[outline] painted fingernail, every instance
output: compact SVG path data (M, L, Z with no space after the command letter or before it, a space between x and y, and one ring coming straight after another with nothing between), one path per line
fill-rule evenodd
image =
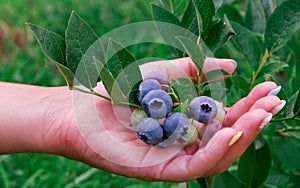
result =
M261 124L258 128L258 131L260 131L265 128L268 123L269 123L273 116L272 113L268 113L267 117L263 120Z
M230 147L231 146L238 141L241 136L242 136L243 132L242 131L238 131L236 135L231 139L228 145Z
M234 65L234 69L238 68L237 67L237 62L235 60L231 59L222 59L230 62Z
M281 86L279 86L269 92L267 95L268 96L272 96L270 95L275 96L280 92L281 89Z
M281 103L272 110L271 112L274 116L276 114L285 106L286 102L285 100L281 100Z

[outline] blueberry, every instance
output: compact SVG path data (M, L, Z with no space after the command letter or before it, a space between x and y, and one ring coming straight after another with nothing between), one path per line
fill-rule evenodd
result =
M158 72L151 72L147 74L144 78L144 80L151 79L157 80L161 85L167 85L168 84L166 76L165 77L162 73ZM162 87L162 89L164 90L167 88L163 86Z
M168 93L162 90L152 90L145 95L142 101L142 106L144 110L148 116L153 118L158 119L166 117L169 112L171 111L172 107L172 100Z
M148 144L155 145L161 142L164 136L163 128L157 120L152 118L143 118L138 124L136 128L137 134L139 139Z
M147 116L143 109L139 108L135 109L131 115L130 120L130 126L136 127L137 125L142 119L147 117Z
M204 126L202 130L202 134L201 141L205 144L207 144L209 140L213 137L214 134L222 128L222 123L221 125L220 121L216 120L213 120L208 123L208 124Z
M142 103L142 100L145 95L152 90L161 89L160 83L157 80L153 79L145 79L147 80L143 80L140 84L138 90L137 96L140 103Z
M188 127L190 123L186 115L182 113L178 112L176 112L167 117L164 122L164 127L165 133L167 137L172 137L175 139L177 139L186 134L187 132Z
M192 145L197 140L198 136L198 132L194 125L190 124L188 127L186 134L178 139L176 140L179 142L185 145L186 146Z
M214 100L212 98L205 96L201 96L193 99L189 105L189 109L191 113L193 118L198 121L202 123L206 124L210 121L216 117L217 113L218 110Z

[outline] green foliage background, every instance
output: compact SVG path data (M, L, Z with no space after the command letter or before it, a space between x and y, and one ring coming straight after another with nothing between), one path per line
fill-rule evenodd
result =
M216 176L216 187L300 187L300 144L299 121L291 119L284 120L299 109L300 98L298 94L300 78L300 57L299 53L300 45L300 32L291 33L287 43L283 43L261 67L259 56L264 53L262 43L267 22L275 8L287 0L243 0L239 1L231 0L215 0L215 5L219 5L216 16L222 18L225 13L224 22L230 22L237 36L233 37L222 48L209 33L202 33L206 42L212 46L216 57L235 59L238 63L238 67L232 78L227 80L231 96L228 96L227 105L231 105L246 94L255 84L267 80L277 81L283 88L279 95L284 100L290 99L284 113L277 115L271 125L257 138L256 143L262 144L261 149L251 145L239 161L223 174ZM63 36L71 11L75 10L93 29L100 36L120 26L137 21L152 20L150 1L142 0L121 1L117 0L105 1L83 1L75 0L53 1L23 0L16 1L0 0L0 81L4 81L47 86L54 86L65 85L63 78L59 73L55 66L46 59L31 32L28 31L25 22L31 22L46 28ZM106 187L181 187L181 184L168 183L164 182L147 183L114 175L91 168L83 164L56 156L36 154L17 154L0 156L0 187L95 187L99 186ZM132 45L129 49L136 59L153 56L168 59L179 55L165 46L153 44L145 44L137 47ZM188 21L190 17L180 15L184 10L191 11L183 1L177 0L164 1L178 6L171 6L167 3L163 4L156 2L154 3L159 6L171 11L173 15ZM160 21L174 22L174 17L157 8L158 19L168 18ZM211 17L210 12L215 10L207 10L210 1L206 1L206 5L199 10L207 11L207 17ZM202 180L188 182L189 187L198 187ZM204 29L208 29L212 22L205 18L203 23ZM299 18L299 11L294 15L290 15L287 19ZM200 32L191 24L188 28L196 32ZM266 48L270 49L273 43L267 43ZM218 30L220 26L215 24L214 29ZM293 1L300 4L298 0ZM265 7L260 7L261 3ZM175 20L176 24L180 24Z

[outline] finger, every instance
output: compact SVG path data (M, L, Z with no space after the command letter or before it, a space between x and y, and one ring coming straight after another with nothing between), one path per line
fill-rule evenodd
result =
M233 106L226 109L226 116L223 122L223 126L231 126L240 116L249 111L252 106L253 106L255 102L261 98L266 96L270 91L278 87L277 86L274 82L264 82L260 84L259 84L252 89L248 95L248 96L240 100L234 105Z
M205 60L203 71L203 73L206 73L213 70L219 70L217 69L223 70L230 74L232 74L236 68L237 66L237 62L231 59L221 59L217 58L207 57Z
M234 125L231 127L233 128L237 131L241 131L244 133L243 134L239 140L229 148L227 152L223 157L212 170L211 170L206 174L204 175L210 176L216 174L218 174L224 171L230 167L232 163L238 159L244 152L247 148L254 140L258 134L260 129L261 125L267 124L270 120L270 114L266 111L262 109L256 109L246 113L238 119Z
M251 111L257 109L263 109L267 111L268 112L272 113L274 115L278 113L284 106L286 103L286 101L284 100L280 100L278 97L274 96L267 96L265 97L264 97L255 102L253 106L251 107L249 111Z
M220 161L229 149L229 143L232 138L237 134L237 131L231 128L224 128L216 133L214 137L210 140L206 146L201 148L193 155L182 155L175 158L166 165L164 170L161 176L164 181L175 181L180 182L195 179L200 177L207 172L208 169L210 169L216 165L218 161Z
M197 78L198 74L198 72L197 68L190 58L188 57L184 57L186 58L182 58L171 60L165 60L152 62L141 65L140 68L143 76L144 76L152 72L159 72L168 77L168 78L191 77ZM234 60L226 59L221 59L208 57L205 59L203 71L204 73L208 72L212 70L221 69L231 74L233 73L236 67L236 63Z

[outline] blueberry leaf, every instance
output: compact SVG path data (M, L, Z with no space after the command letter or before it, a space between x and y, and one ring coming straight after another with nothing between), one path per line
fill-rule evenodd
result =
M69 89L72 89L73 88L74 80L74 75L72 71L67 67L59 63L55 62L54 62L56 66L57 67L64 78L67 84Z
M138 104L138 101L136 97L137 89L137 84L142 80L142 76L140 71L139 66L133 56L128 50L112 39L109 39L108 48L108 53L113 53L107 57L111 57L106 64L107 67L110 72L117 82L122 91L123 94L128 98L129 102L136 104Z
M248 59L252 64L255 70L257 69L260 61L263 55L264 49L262 49L262 46L264 46L261 41L257 40L253 32L237 23L233 22L231 22L231 24L233 28L236 33L236 35L233 39L238 45L247 57Z
M197 97L197 92L195 87L193 83L190 79L186 78L178 78L176 79L171 79L169 82L169 83L172 87L174 90L176 94L180 99L182 101L186 101L186 100L190 101L194 98Z
M118 83L109 71L100 60L95 57L94 56L94 61L97 66L98 71L101 79L106 90L110 96L113 104L118 104L121 102L122 102L123 97L122 92L120 88Z
M152 9L153 17L154 21L163 22L164 22L176 25L180 27L182 27L182 25L181 23L176 16L175 16L170 12L165 9L160 7L153 4L152 5ZM175 40L174 36L178 35L176 31L172 32L172 28L171 30L166 24L166 26L160 27L158 26L157 28L161 36L165 42L166 43L170 45L168 46L180 46L180 45L177 40ZM178 54L180 54L178 50L175 48L171 47L172 52L177 56L181 56Z
M266 19L263 7L261 0L253 0L248 2L246 11L245 22L246 27L253 31L261 33L264 33L265 28L266 24Z
M297 116L300 112L300 88L296 93L291 96L288 101L285 108L285 116L289 117L292 116Z
M30 29L33 33L41 48L44 55L52 61L54 61L63 65L66 65L65 54L65 42L63 38L57 34L44 28L35 25L30 23L27 23Z
M176 16L180 16L186 9L188 5L189 1L187 0L160 0L160 2L163 6L166 9L174 15Z
M184 15L183 14L182 22L183 26L195 34L203 31L205 33L208 29L212 22L212 19L215 14L215 10L214 3L212 0L191 0ZM199 13L201 17L202 18L197 17L197 13ZM197 22L201 19L201 25Z
M245 152L240 158L238 165L238 175L241 180L248 186L246 187L258 187L264 182L267 177L269 169L271 164L271 160L270 149L267 143L262 138L256 140L257 144L253 143L249 146ZM261 147L260 148L256 148L255 145L260 145Z
M300 27L300 5L299 0L288 0L286 1L285 1L277 7L270 17L267 23L265 33L265 39L266 47L269 51L273 52L280 48L281 47L288 41L295 30Z
M59 70L60 72L63 76L69 88L72 89L73 86L74 76L73 72L68 68L66 64L65 53L65 42L63 38L57 34L51 31L47 30L43 28L30 23L27 23L27 24L33 33L41 48L45 56L53 62L54 62L56 66Z
M87 57L83 58L86 52L98 38L98 37L92 29L79 15L72 11L71 15L69 19L68 26L65 32L66 50L66 54L67 64L70 69L75 73L76 72L75 76L81 84L91 89L96 86L98 79L98 75L96 71L96 66L93 62L92 57Z
M278 72L282 70L283 68L288 67L288 64L282 61L274 59L269 60L267 63L266 62L263 66L261 72L259 72L258 77L260 77L264 75L265 74L273 74Z
M182 44L183 48L184 49L186 54L192 59L196 66L200 74L201 72L202 74L203 65L205 57L202 46L197 44L197 43L189 38L180 36L179 36L175 38Z
M215 176L214 187L223 188L229 188L227 187L236 188L246 188L246 185L236 176L232 173L227 170L227 171L224 172L220 174Z
M276 136L272 137L272 138L274 153L278 158L282 170L288 173L295 172L299 172L300 168L300 162L299 164L300 158L300 148L299 139L292 138L274 137ZM296 133L296 130L292 132Z
M214 22L209 29L208 33L205 39L204 38L205 43L210 49L210 50L214 51L225 44L230 38L236 34L231 25L226 15L224 15L224 18L219 20L219 21Z

